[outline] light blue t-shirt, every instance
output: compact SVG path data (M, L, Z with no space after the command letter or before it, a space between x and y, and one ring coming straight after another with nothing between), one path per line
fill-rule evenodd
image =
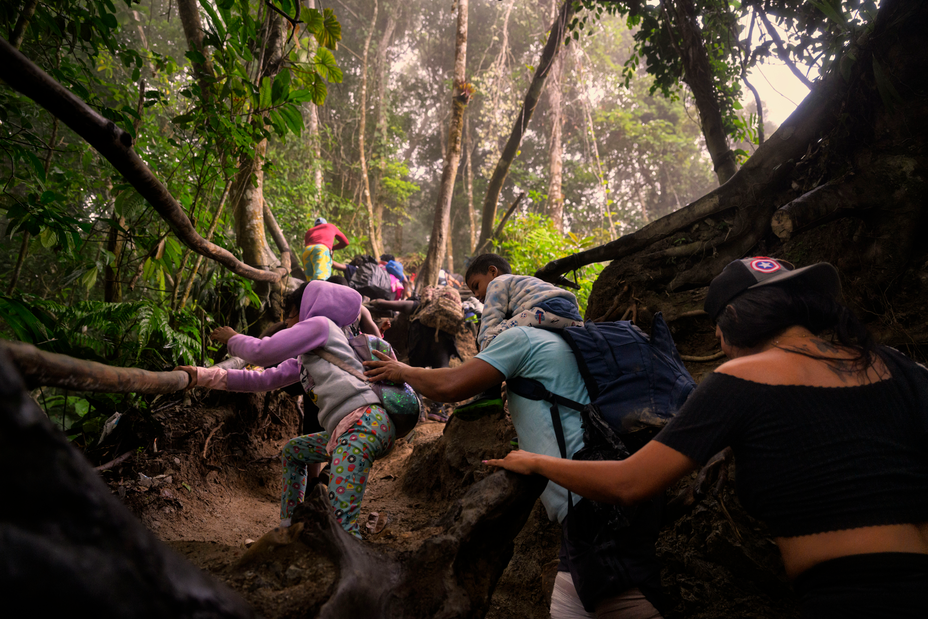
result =
M589 396L578 368L573 352L560 335L531 327L515 327L502 332L476 358L485 361L501 372L506 378L523 377L538 380L551 392L584 404L589 403ZM527 451L557 457L561 457L550 414L551 403L527 399L509 392L509 409L519 440L519 447ZM567 457L571 457L583 444L580 413L563 406L558 406L565 437ZM567 516L567 490L550 482L541 497L550 519L561 521Z

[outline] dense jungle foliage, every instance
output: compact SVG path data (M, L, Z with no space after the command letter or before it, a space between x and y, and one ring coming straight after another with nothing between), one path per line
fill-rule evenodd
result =
M297 255L305 230L320 216L340 226L352 242L335 260L381 249L417 265L425 259L446 152L452 83L458 5L421 0L337 1L328 6L304 0L200 0L22 0L2 4L0 29L10 45L96 112L132 137L133 149L181 206L200 235L252 266L271 269L280 251L265 229L263 211L270 210ZM788 2L784 0L682 0L619 2L582 1L574 4L567 34L491 217L494 230L521 192L526 194L489 248L508 256L516 272L528 274L555 258L605 243L682 207L720 184L719 160L742 163L772 129L747 77L752 68L777 59L808 79L822 71L864 30L877 8L875 0ZM268 306L270 290L195 253L113 164L41 105L4 84L0 89L0 273L0 336L79 358L159 370L179 364L207 364L215 350L204 335L221 323L247 331ZM463 152L453 192L446 269L459 273L475 250L483 216L481 202L529 87L560 4L481 0L469 3L466 75L471 99L464 118ZM74 394L46 388L40 402L74 439L122 406L120 397ZM726 151L717 157L712 146L704 91L714 103ZM602 265L594 265L573 273L583 308ZM694 40L685 29L688 13L701 28ZM683 59L703 55L702 68L689 67ZM133 406L148 406L144 398L131 398Z

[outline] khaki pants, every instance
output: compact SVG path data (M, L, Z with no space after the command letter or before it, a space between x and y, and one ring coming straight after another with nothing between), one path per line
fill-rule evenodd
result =
M594 613L586 612L578 596L569 572L558 572L555 582L551 600L550 614L552 619L661 619L661 615L637 588L628 590L617 596L605 599L599 603Z

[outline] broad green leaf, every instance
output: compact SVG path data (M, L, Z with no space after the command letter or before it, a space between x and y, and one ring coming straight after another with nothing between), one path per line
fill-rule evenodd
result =
M819 1L815 0L810 0L810 3L827 17L835 23L842 26L846 29L847 25L847 21L841 9L835 7L830 4L829 0L823 0Z
M206 60L205 56L200 52L196 50L189 50L183 55L193 62L198 63L204 63Z
M42 183L46 182L46 177L44 165L34 153L28 150L25 153L30 161L34 169L36 174Z
M337 50L337 44L341 39L341 27L332 9L326 8L324 11L324 20L321 37L317 36L317 39L320 45L328 49Z
M200 5L202 6L209 16L212 24L216 29L220 39L225 41L226 37L226 30L222 21L217 14L208 0L200 0ZM234 0L220 0L217 4L220 9L228 10L234 2Z
M320 44L324 33L324 19L321 12L316 9L303 9L301 12L301 17L305 23L307 31L314 35Z
M268 77L263 77L261 81L259 96L259 107L263 109L270 107L272 102L272 80Z
M302 115L297 107L293 105L286 105L280 108L281 115L282 115L291 131L296 135L300 135L304 125Z
M312 100L313 94L310 90L304 89L299 89L297 90L290 91L288 100L292 103L303 103Z
M83 285L86 290L91 290L96 282L97 276L97 270L96 265L85 272L83 276L80 279L81 284Z
M272 101L275 106L287 100L289 93L289 86L291 78L291 74L289 69L283 68L274 79L272 91Z
M47 249L51 249L56 243L56 236L53 231L53 230L49 228L43 229L38 238L42 246Z
M312 93L312 100L315 105L320 106L324 104L327 96L327 86L325 82L318 74L313 74Z
M341 83L343 76L341 69L337 65L335 58L331 51L325 48L319 48L316 53L314 62L317 73L327 81L334 83Z

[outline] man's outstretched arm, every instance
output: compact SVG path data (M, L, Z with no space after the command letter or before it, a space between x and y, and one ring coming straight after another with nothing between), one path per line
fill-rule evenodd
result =
M406 382L417 391L426 397L439 402L458 402L483 392L487 389L504 381L505 377L501 372L487 362L474 358L455 368L428 369L412 367L392 359L378 351L372 351L381 360L364 362L367 369L366 376L375 381L385 380Z

